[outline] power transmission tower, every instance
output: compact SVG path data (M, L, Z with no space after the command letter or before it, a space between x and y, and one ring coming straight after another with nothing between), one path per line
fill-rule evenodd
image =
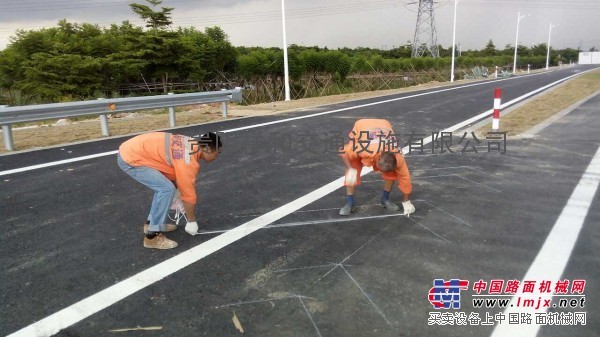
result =
M439 57L439 49L437 41L437 35L435 26L434 5L434 0L419 0L418 5L419 3L418 13L412 49L412 57L418 57L422 56L426 53L435 58Z

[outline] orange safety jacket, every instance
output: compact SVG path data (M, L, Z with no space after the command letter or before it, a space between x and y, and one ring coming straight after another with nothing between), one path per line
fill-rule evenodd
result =
M357 121L349 135L351 139L345 146L343 155L352 163L372 167L375 172L379 172L377 162L383 152L398 152L394 154L395 156L397 165L395 171L383 173L383 178L387 180L394 180L398 181L398 188L405 194L409 194L413 191L409 171L400 148L396 147L392 150L389 145L387 136L394 136L393 128L387 120L383 119L362 119Z
M183 201L193 204L197 201L195 186L196 179L200 168L199 161L201 153L198 148L192 148L190 142L190 137L162 132L153 132L134 137L122 143L119 149L119 153L122 159L131 166L138 167L142 166L152 168L157 170L170 180L175 181L176 185L180 192ZM196 151L196 153L192 154L189 153Z

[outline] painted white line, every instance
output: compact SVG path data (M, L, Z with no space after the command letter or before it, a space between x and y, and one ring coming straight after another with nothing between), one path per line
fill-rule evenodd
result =
M14 173L18 173L37 169L65 164L86 160L101 157L117 154L118 152L117 150L113 151L106 152L90 155L74 158L68 159L52 162L41 164L25 167L3 171L0 171L0 176L9 175Z
M510 80L515 78L507 78L505 79L497 80L471 84L457 87L443 89L392 99L381 101L339 109L297 117L283 119L270 122L257 124L220 131L222 133L228 133L246 130L260 127L320 116L345 111L397 101L454 90L483 85L497 82ZM119 151L110 151L102 153L86 156L68 159L14 169L4 171L0 171L0 176L29 171L37 169L65 164L100 157L116 154ZM592 69L587 71L576 74L557 81L520 97L502 105L502 109L509 106L548 88L574 77L579 76L587 72L596 69ZM491 114L493 110L489 110L468 120L461 126L451 131L455 131L459 129ZM540 74L529 75L535 76Z
M600 183L600 147L598 149L562 211L538 254L523 279L536 281L549 280L553 281L560 280L577 240ZM491 336L496 337L514 336L525 337L535 337L540 329L540 325L533 324L527 325L502 324L496 326ZM536 292L524 294L519 293L513 296L510 303L515 307L508 307L505 311L506 317L511 313L533 313L531 308L519 308L516 303L519 296L526 296L530 298L535 298L540 295L538 286ZM541 308L534 312L545 312L547 308Z

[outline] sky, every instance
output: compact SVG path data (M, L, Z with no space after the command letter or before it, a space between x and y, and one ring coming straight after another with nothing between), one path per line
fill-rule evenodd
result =
M600 0L459 0L457 10L456 40L463 50L484 48L490 38L499 50L509 44L514 46L517 31L518 13L525 15L519 22L519 44L529 46L548 42L550 36L552 49L579 48L586 51L593 47L600 48ZM414 38L419 0L285 0L286 34L288 44L325 47L332 49L344 47L354 48L361 47L388 49L409 43ZM219 26L225 31L234 46L282 47L283 43L282 20L281 16L282 0L164 0L161 6L173 7L173 26L194 27L202 31L206 27ZM0 50L5 48L17 29L32 30L53 27L62 19L78 23L90 23L106 26L128 20L137 25L143 25L127 5L132 2L145 3L145 0L0 0ZM454 6L454 0L436 0L434 5L435 21L438 43L446 48L452 45ZM550 25L556 26L549 32Z

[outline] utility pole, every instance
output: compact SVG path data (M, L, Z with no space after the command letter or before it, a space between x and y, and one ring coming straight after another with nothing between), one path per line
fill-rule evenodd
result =
M513 74L516 74L517 58L518 41L519 27L520 21L527 16L529 16L529 14L525 15L521 15L519 11L518 14L518 18L517 25L516 38L514 55Z
M281 0L282 16L283 38L283 44L284 66L284 70L285 92L285 101L291 101L290 94L289 80L288 61L287 45L286 36L286 31L285 10L285 6L284 4L285 0Z
M552 28L559 26L557 25L553 25L550 23L549 33L547 49L547 54L546 67L546 71L550 70L549 69L549 65L550 49L550 45Z
M451 69L451 74L450 83L454 82L455 59L455 55L456 37L456 28L457 10L458 0L455 0L454 7L454 14L453 31L452 52L452 59L451 64L452 62Z

